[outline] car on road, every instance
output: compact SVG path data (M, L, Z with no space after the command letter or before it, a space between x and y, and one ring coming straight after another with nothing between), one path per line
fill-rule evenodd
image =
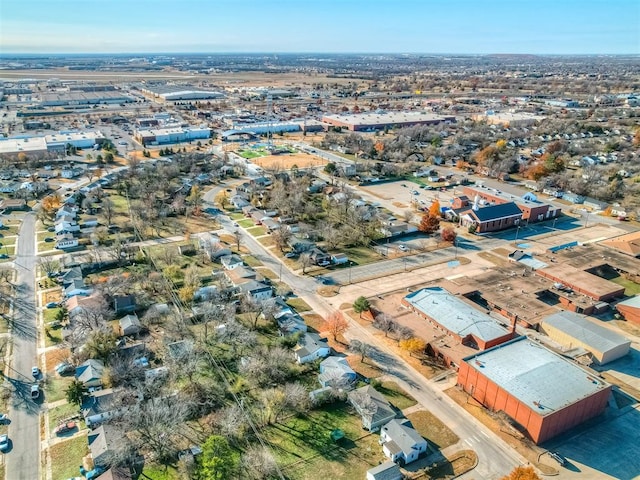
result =
M409 251L409 249L406 245L402 244L397 247L398 249L399 250L405 252Z
M9 422L9 419L7 414L0 414L0 424L5 424Z
M9 438L7 434L4 434L0 435L0 451L3 452L7 452L9 449Z
M49 302L44 306L49 309L56 308L60 305L56 302Z
M69 422L64 422L60 424L56 427L54 431L56 435L67 433L75 429L77 425L75 421L67 421Z
M33 366L31 372L33 377L37 378L40 374L40 370L37 366Z
M31 394L31 398L34 399L34 400L39 398L40 394L40 389L38 384L34 384L32 385L31 386L30 392Z
M420 193L420 192L416 190L412 190L411 193L414 195L419 195Z
M239 227L239 224L236 222L234 222L233 225L235 227Z
M403 183L402 185L401 183L401 186L406 188L407 186L407 185Z
M294 258L295 258L299 255L295 252L289 252L284 255L286 259L287 258L291 259Z

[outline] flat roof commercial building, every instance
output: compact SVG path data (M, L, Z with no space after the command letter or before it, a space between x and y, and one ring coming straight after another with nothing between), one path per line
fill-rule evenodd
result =
M517 423L535 443L539 444L602 413L607 406L611 389L610 385L567 360L525 337L520 337L509 342L465 358L459 368L457 383L475 399L492 411L502 411Z
M460 342L484 350L513 338L513 332L503 327L489 315L480 311L441 287L428 287L409 294L402 299L402 304L410 308L421 317L426 319Z
M376 112L353 114L346 114L326 115L322 117L322 122L337 127L342 127L352 131L369 131L382 130L386 128L391 128L406 127L418 125L436 125L442 123L456 121L454 116L443 116L421 111L412 111L408 112Z
M125 103L134 102L134 99L118 91L72 91L66 92L44 93L40 95L40 100L39 104L44 107L51 106L91 105L96 104L104 104Z
M560 208L538 200L533 193L527 193L524 197L520 196L516 196L493 189L479 187L465 186L462 193L470 199L475 199L476 195L478 199L490 204L500 205L512 202L516 204L522 213L522 220L531 223L547 220L558 217L561 212Z
M623 297L625 288L617 284L567 264L562 265L556 265L541 269L536 270L536 274L549 279L559 284L564 288L569 288L574 291L585 295L597 301L609 301L614 299Z
M62 132L41 136L0 139L0 155L9 158L14 158L23 153L28 156L37 157L42 157L51 152L61 152L65 150L67 143L77 148L91 148L95 145L103 142L105 138L101 131L93 130L91 131L76 131Z
M145 85L141 84L136 87L147 96L156 101L161 103L172 102L184 102L219 99L225 97L224 93L218 91L194 88L192 85Z
M631 341L625 337L601 325L589 320L585 316L569 311L561 311L544 318L540 324L542 331L553 340L570 349L580 347L588 351L596 362L602 365L617 359L625 355L629 352Z
M640 295L636 295L617 304L616 308L618 311L624 318L626 320L640 325Z
M173 128L143 129L136 131L134 138L144 146L149 145L156 145L180 143L198 140L207 139L211 137L211 128L201 128L189 127L190 128L177 127Z
M510 127L512 128L525 127L534 125L545 119L545 117L524 112L487 112L482 114L473 115L472 119L476 121L483 121L489 124L500 125L506 128Z

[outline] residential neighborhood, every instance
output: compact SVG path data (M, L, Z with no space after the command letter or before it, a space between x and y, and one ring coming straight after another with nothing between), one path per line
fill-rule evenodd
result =
M448 57L341 55L313 58L302 55L104 55L0 58L0 125L0 333L5 379L0 400L0 478L34 480L316 479L320 477L377 480L544 478L631 479L640 476L640 374L640 143L637 57L576 58Z

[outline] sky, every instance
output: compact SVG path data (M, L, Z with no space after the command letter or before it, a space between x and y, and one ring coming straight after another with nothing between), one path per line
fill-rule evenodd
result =
M449 53L472 54L506 53L537 54L640 54L640 1L636 0L0 0L0 53L223 53L249 52L264 53Z

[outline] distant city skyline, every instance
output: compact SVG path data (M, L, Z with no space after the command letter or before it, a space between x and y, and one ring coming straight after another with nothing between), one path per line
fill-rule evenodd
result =
M531 54L640 54L640 2L633 0L326 0L319 2L300 0L43 0L0 0L0 54L17 53L239 53L247 52L284 53L326 52L336 53Z

